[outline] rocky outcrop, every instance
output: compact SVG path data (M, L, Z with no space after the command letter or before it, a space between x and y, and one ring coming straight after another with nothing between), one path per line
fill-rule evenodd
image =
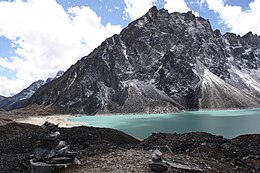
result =
M213 31L208 20L194 16L191 12L183 13L169 13L164 9L158 10L154 6L145 15L131 23L118 34L107 39L89 55L84 57L71 67L62 77L47 84L39 89L25 105L29 106L42 105L53 108L56 113L81 113L86 114L107 113L158 113L192 109L239 108L260 107L260 101L259 97L260 91L260 37L251 33L245 35L241 37L231 33L222 34L217 30Z
M37 142L39 134L43 134L44 130L39 126L32 125L28 124L16 123L9 123L3 126L0 126L0 168L1 172L10 172L14 173L23 172L27 172L29 171L31 155L34 153L34 147ZM81 158L86 155L96 154L104 152L108 152L111 148L126 145L134 145L139 143L138 140L122 132L112 129L101 128L87 127L76 127L72 128L58 128L60 135L60 140L65 140L70 146L71 151L74 151L78 153L77 157Z

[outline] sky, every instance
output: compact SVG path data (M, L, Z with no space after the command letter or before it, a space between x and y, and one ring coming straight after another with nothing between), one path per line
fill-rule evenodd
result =
M73 64L82 57L87 55L103 42L107 38L118 33L132 21L142 16L153 6L157 6L158 9L164 8L170 12L184 12L191 11L196 15L210 20L213 29L219 29L223 35L226 32L232 32L241 36L251 31L255 34L260 35L260 0L0 0L0 95L6 96L10 96L19 92L30 85L31 83L40 79L46 80L49 77L53 77L60 70L66 70Z

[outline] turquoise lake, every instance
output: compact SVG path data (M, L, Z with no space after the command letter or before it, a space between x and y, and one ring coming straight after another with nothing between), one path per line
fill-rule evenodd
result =
M244 134L251 134L260 133L260 109L244 109L240 110L228 110L194 111L190 111L167 114L154 114L132 115L109 115L87 116L73 116L68 120L76 122L82 122L86 123L91 126L98 127L114 128L136 137L142 138L146 138L154 132L180 133L191 132L208 132L217 135L223 136L227 138L232 138Z

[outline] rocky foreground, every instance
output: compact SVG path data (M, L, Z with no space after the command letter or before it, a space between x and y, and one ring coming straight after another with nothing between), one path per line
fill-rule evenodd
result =
M216 136L206 133L164 134L166 133L153 134L146 139L140 141L122 132L116 130L103 128L86 127L65 128L59 128L61 135L61 140L67 141L70 146L70 150L78 152L77 156L80 160L82 164L78 166L70 167L62 171L67 173L94 172L149 172L148 164L151 158L152 151L157 147L163 154L163 159L171 163L167 172L260 172L260 134L240 136L232 139L226 139L220 136ZM10 123L0 126L0 172L29 172L29 160L33 152L35 143L38 135L43 130L38 126L19 123Z

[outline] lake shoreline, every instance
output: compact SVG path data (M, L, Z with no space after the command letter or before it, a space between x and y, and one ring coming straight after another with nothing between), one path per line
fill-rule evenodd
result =
M206 132L211 133L216 135L220 135L230 139L237 136L245 134L251 134L260 133L260 128L257 122L260 122L260 108L254 109L225 110L193 111L189 111L173 113L163 114L129 114L121 115L123 114L111 115L85 116L73 116L69 118L70 121L79 122L85 122L92 126L99 127L113 128L120 130L133 136L136 136L140 138L145 138L154 132L177 133L196 132Z
M203 127L202 129L203 124L209 126L209 124L203 122L207 121L204 119L214 119L214 121L218 120L216 124L213 122L212 126L215 128L221 128L216 126L222 122L218 122L220 118L226 118L221 115L211 117L210 115L208 116L207 112L215 113L220 111L220 114L230 113L238 111L242 111L244 115L244 111L250 111L252 112L260 110L259 108L252 109L242 109L236 110L232 109L226 110L214 110L204 111L206 110L191 111L177 112L165 114L146 114L142 116L148 120L149 118L153 119L159 117L159 121L164 118L169 117L173 115L177 115L184 120L180 122L184 123L184 124L188 122L191 116L192 119L194 113L201 113L203 116L201 120L191 120L201 124L198 129L194 129L181 131L182 125L181 127L178 123L174 125L175 129L170 131L157 130L151 131L145 136L140 136L138 135L113 126L106 126L97 125L88 120L82 121L75 120L75 118L84 118L84 117L93 119L98 118L103 122L102 118L107 118L107 120L115 118L120 118L124 121L127 121L127 117L133 118L137 118L143 114L99 114L95 116L78 115L55 115L33 116L25 116L27 117L17 116L19 117L11 116L10 120L8 117L4 118L5 123L9 123L14 121L16 122L27 123L37 125L42 125L45 121L49 121L53 123L58 124L62 127L70 128L76 126L86 126L105 127L117 129L136 137L138 139L143 139L149 135L153 132L167 132L171 133L178 132L176 133L195 132L208 132L217 135L221 135L225 137L230 138L244 134L250 134L250 132L246 127L241 126L240 132L242 128L242 132L232 135L225 136L221 131L216 133L213 131L209 131ZM240 114L238 115L236 114L233 118L231 114L225 117L228 119L240 119L244 117ZM258 121L258 120L247 122L250 120L244 119L246 120L241 122L244 124L249 124L250 129L250 123L254 123ZM258 130L254 130L251 134L260 133L260 129ZM229 131L237 131L235 130L229 129ZM186 113L190 114L192 115L187 116ZM231 126L235 125L231 122ZM133 125L137 124L134 121ZM165 123L169 123L166 120ZM227 130L230 127L226 127ZM140 128L139 131L143 131ZM183 125L186 126L191 126L189 125ZM173 120L173 125L175 122ZM226 122L224 120L224 125ZM156 125L154 127L156 130ZM244 132L243 130L248 130ZM259 116L255 116L256 118Z
M94 115L78 114L51 114L41 115L35 114L37 115L27 114L26 112L14 111L9 112L7 111L0 111L0 125L4 125L5 124L13 121L20 122L26 121L33 124L31 120L29 120L35 117L40 117L40 119L44 119L46 116L48 121L49 117L56 117L58 118L53 118L55 121L56 122L59 120L63 121L61 123L65 125L66 125L66 121L69 125L70 124L70 120L68 120L68 118L73 117L92 116L116 116L121 115L119 116L128 115L142 115L145 113L98 113ZM157 114L147 113L147 115L148 115L175 114L181 113L184 112L196 112L215 111L222 111L249 110L255 110L260 109L260 108L245 108L239 109L232 108L228 109L208 109L184 110L176 112L162 113L155 113ZM38 124L40 123L35 123Z
M77 126L90 126L86 123L75 122L68 120L71 115L51 115L49 116L31 116L24 118L15 119L14 121L20 123L24 123L36 125L41 125L46 121L56 124L58 124L60 128L61 127L69 128Z
M69 115L77 117L84 116L114 116L121 115L119 116L128 115L145 115L143 114L150 115L167 114L173 114L185 112L196 112L213 111L228 111L245 110L257 110L259 109L260 111L260 108L254 107L250 108L232 108L220 109L222 108L216 109L217 108L213 109L196 109L182 110L173 112L161 113L147 113L143 112L139 113L98 113L94 115L78 114L71 114ZM51 114L50 116L52 116Z

